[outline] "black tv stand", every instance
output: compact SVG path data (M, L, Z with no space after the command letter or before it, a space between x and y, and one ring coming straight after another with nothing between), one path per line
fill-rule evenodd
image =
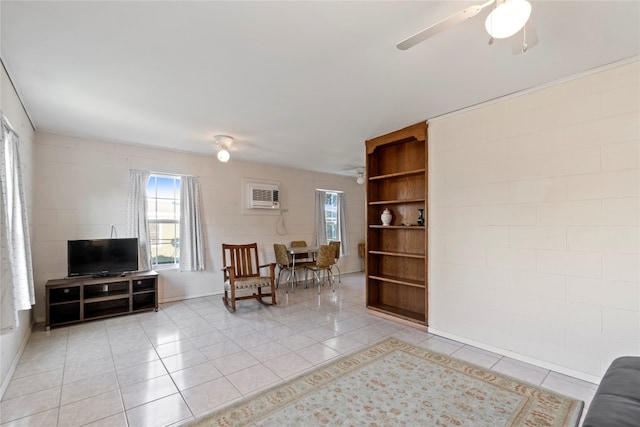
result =
M116 277L122 273L114 273L107 276L100 275L97 279L88 276L63 279L49 280L46 285L46 328L76 323L84 321L104 318L149 310L158 310L158 274L154 271L145 271L141 272L128 272L125 277Z

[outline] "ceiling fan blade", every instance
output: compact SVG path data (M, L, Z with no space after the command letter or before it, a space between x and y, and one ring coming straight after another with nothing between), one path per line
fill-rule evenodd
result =
M537 33L534 25L531 18L530 18L522 29L515 34L510 38L510 43L513 56L514 55L520 54L525 52L537 45L539 41Z
M464 9L415 34L398 43L396 47L401 50L406 50L442 31L450 27L473 17L486 7L494 3L495 0L490 0L482 4L471 6Z

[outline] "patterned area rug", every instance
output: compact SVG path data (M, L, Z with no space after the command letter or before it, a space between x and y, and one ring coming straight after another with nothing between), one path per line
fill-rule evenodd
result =
M378 426L547 426L577 426L584 403L447 356L414 346L391 337L377 344L324 365L311 372L273 387L191 422L188 426L330 426L345 425Z

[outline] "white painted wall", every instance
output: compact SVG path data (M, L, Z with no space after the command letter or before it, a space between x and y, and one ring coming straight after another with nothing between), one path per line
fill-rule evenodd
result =
M28 214L31 218L33 203L33 146L34 132L14 88L3 67L0 64L0 109L8 119L15 131L20 135L20 152L24 182L24 189L27 202ZM32 310L19 311L19 326L13 334L0 335L0 397L4 393L23 347L30 335L32 322Z
M501 351L591 380L599 378L614 357L640 353L639 226L640 66L636 61L456 114L430 121L429 152L430 188L430 330Z
M119 237L126 237L126 206L129 169L140 169L158 172L195 175L200 177L203 197L203 215L206 246L206 272L180 272L176 270L159 270L160 302L222 293L221 243L257 243L262 250L261 260L275 261L272 243L288 243L293 240L305 240L312 245L314 233L314 193L316 188L345 191L350 228L351 255L340 259L339 265L343 272L359 271L361 267L356 245L364 239L364 186L356 185L355 178L308 172L300 170L230 160L227 164L219 163L214 154L205 156L138 146L91 140L38 132L36 136L36 189L34 227L34 264L37 293L36 317L39 322L45 319L45 285L47 280L67 276L66 242L71 239L109 238L111 224L115 224ZM289 210L285 215L286 234L282 234L281 219L276 211L252 210L248 215L242 204L242 181L245 177L279 182L281 206ZM241 143L237 143L238 150L242 150Z

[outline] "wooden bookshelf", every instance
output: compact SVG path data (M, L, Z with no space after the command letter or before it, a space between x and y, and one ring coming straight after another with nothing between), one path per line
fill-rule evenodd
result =
M427 239L427 132L427 122L422 122L412 126L366 141L367 198L366 279L367 306L370 313L399 321L424 330L428 326ZM393 216L391 224L387 226L382 225L380 216L385 208L389 209ZM425 224L421 226L417 224L418 209L424 209Z

